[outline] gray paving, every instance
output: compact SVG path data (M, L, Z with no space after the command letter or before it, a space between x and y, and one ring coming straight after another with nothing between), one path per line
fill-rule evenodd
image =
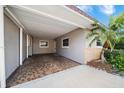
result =
M124 78L114 75L110 74L100 70L98 70L94 68L84 65L79 65L81 66L74 67L57 73L46 76L45 77L34 80L31 81L26 83L20 84L16 86L13 87L15 88L120 88L124 87Z

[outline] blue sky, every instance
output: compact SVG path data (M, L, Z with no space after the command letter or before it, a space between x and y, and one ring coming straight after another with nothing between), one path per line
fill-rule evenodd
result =
M123 12L124 12L124 5L77 5L77 7L84 11L88 14L102 23L106 25L108 25L109 20L109 16L111 15L116 16Z

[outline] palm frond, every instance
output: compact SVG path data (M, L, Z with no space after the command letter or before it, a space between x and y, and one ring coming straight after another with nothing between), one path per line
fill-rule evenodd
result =
M99 37L94 37L89 44L90 48L94 41L95 43L96 39L97 41Z
M86 37L88 38L92 37L93 38L89 45L91 46L92 43L96 41L95 40L99 39L102 43L103 45L107 42L111 49L113 49L115 45L115 44L119 42L121 37L124 37L124 13L120 14L120 15L116 17L112 16L110 17L109 24L108 28L103 25L102 25L97 22L93 22L95 23L91 26L94 26L91 33Z

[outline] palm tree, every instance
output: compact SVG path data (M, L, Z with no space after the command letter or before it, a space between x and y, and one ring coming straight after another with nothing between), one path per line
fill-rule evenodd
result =
M93 42L97 41L95 40L100 40L103 46L102 53L101 52L101 57L102 57L104 53L104 49L109 48L111 49L111 52L114 48L115 44L117 44L120 40L120 38L124 36L124 13L120 14L120 15L116 17L112 16L110 16L109 25L107 27L103 25L102 25L96 21L95 22L93 25L92 23L93 27L91 30L93 32L89 33L90 34L86 37L89 38L93 37L91 38L93 38L89 45L91 46Z

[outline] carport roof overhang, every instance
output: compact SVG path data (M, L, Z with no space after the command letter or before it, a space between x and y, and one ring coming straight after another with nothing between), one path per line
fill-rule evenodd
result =
M75 29L80 28L91 28L91 25L93 22L94 21L84 15L82 15L78 13L70 8L66 6L58 5L21 5L23 6L17 5L10 5L12 6L7 6L7 8L14 16L20 22L15 22L21 24L20 26L24 26L23 27L27 32L36 37L40 37L46 39L53 39L64 34L69 32Z

